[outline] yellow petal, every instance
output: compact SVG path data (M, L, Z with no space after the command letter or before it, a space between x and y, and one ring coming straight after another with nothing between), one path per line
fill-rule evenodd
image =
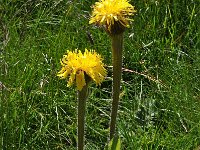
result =
M75 73L71 73L70 76L69 80L67 85L68 87L72 85L75 78L76 73L74 72Z
M79 71L76 75L76 82L77 88L80 92L82 90L83 86L87 85L86 84L85 80L84 73L83 71Z

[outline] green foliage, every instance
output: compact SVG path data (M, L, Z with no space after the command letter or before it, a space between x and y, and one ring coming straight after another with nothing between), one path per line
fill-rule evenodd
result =
M66 80L60 80L55 76L60 69L60 59L67 49L72 50L78 48L84 50L85 47L97 50L104 58L107 65L111 65L111 51L110 41L103 29L88 25L88 21L91 9L90 7L95 1L41 0L30 1L10 0L0 1L0 64L1 68L0 83L0 144L1 149L76 149L77 116L77 109L76 92L74 88L66 88ZM136 149L146 149L150 150L161 149L189 150L194 149L200 145L200 70L200 48L199 11L200 5L199 1L163 0L157 1L151 0L130 2L138 9L131 27L125 33L123 67L130 70L123 72L122 91L117 125L121 143L121 149L131 150ZM109 73L107 80L98 88L92 85L90 97L87 102L86 131L86 150L103 149L107 142L111 101L111 70L108 66ZM93 39L94 45L88 38L89 34Z
M111 140L105 148L105 150L120 150L121 148L121 141L119 137L120 136L116 136L112 139Z

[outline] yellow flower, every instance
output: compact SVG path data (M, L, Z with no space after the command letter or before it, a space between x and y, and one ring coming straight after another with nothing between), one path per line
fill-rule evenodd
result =
M97 1L93 7L93 10L92 15L90 19L89 24L96 23L94 24L101 25L106 25L109 32L111 29L112 25L116 24L114 23L119 23L124 27L129 27L129 21L132 20L128 17L132 15L135 12L137 11L133 9L135 7L128 3L128 0L100 0L98 3Z
M104 79L107 74L107 73L102 62L102 60L101 56L94 51L93 50L89 51L86 48L85 51L82 55L81 51L76 49L74 52L68 51L67 50L67 55L64 55L61 61L62 69L58 72L57 76L61 77L63 79L68 77L69 75L69 80L67 85L68 87L72 85L75 79L76 81L76 85L78 90L81 91L84 85L85 87L86 83L85 75L89 76L97 85L100 85L101 83Z

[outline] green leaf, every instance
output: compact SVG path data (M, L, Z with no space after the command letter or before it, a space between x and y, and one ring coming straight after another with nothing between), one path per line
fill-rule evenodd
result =
M121 145L121 141L119 137L120 136L115 136L108 144L105 148L105 150L120 150Z

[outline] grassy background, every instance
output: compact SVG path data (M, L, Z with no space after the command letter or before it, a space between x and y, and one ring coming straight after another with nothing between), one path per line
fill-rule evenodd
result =
M33 1L3 0L0 4L0 48L1 66L0 87L1 91L0 110L0 150L47 149L76 149L77 112L76 90L72 88L66 88L66 80L59 80L56 74L61 68L59 61L67 49L72 50L76 48L83 50L87 48L96 49L98 53L102 54L107 65L111 65L110 41L104 30L88 24L89 17L91 10L90 6L96 1L82 0L69 1L65 0L37 0ZM133 71L124 71L123 75L121 99L118 118L118 132L122 142L122 149L132 150L137 149L152 150L156 149L192 150L200 146L200 40L199 36L200 10L200 0L158 0L145 0L143 1L130 1L136 8L137 12L130 28L126 30L125 34L123 67ZM110 110L111 104L111 69L109 68L108 78L99 88L92 84L91 93L87 103L86 132L86 150L103 149L107 141ZM89 32L93 39L93 45L88 38Z

